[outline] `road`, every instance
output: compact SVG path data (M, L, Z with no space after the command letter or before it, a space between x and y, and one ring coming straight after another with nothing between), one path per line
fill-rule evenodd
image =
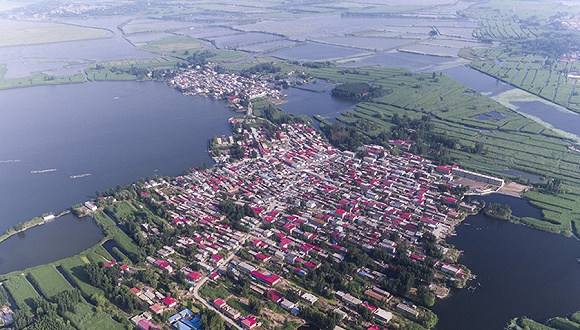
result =
M227 317L222 313L211 305L210 303L200 296L198 292L201 287L208 281L208 277L206 276L202 279L195 285L193 293L194 297L201 302L208 308L218 313L224 320L230 324L233 328L242 330L242 328L233 320ZM221 262L218 266L223 265L227 265L235 255L242 245L248 235L245 235L241 242L239 246L235 249L224 259Z

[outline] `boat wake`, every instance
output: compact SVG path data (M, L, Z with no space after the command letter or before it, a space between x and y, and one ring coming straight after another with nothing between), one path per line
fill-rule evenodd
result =
M0 160L0 164L14 163L18 163L22 161L20 160Z
M58 170L53 168L51 169L37 170L33 170L29 173L34 174L39 174L46 173L55 172Z
M93 175L90 173L83 173L85 174L73 175L69 176L69 178L73 179L77 179L87 177Z

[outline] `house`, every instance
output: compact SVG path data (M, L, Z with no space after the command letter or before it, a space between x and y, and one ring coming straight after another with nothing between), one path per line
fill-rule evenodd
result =
M215 307L219 309L220 309L225 306L226 306L226 302L223 300L219 298L216 299L212 302Z
M270 286L275 286L281 279L281 277L275 274L266 275L258 271L255 270L251 272L251 275L258 280L269 285Z
M398 310L408 315L412 316L416 318L419 314L419 312L415 309L405 304L401 303L400 303L396 305L397 310Z
M380 308L378 308L374 313L374 315L377 321L384 324L388 323L391 319L392 319L393 315L392 313Z
M447 263L445 263L441 268L441 270L445 273L452 275L456 275L457 276L461 275L462 271L462 269L458 267L456 267Z
M139 321L137 325L140 329L147 330L153 330L160 329L150 321L146 319L142 319L144 320Z
M164 308L161 304L157 303L154 304L149 307L149 309L150 311L157 315L161 314L163 312Z
M247 317L240 322L242 328L245 329L252 329L256 327L257 327L257 321L256 321L254 316L250 316L248 317Z
M194 271L191 272L187 274L187 278L192 279L190 280L196 281L202 278L202 275Z
M284 298L282 294L277 291L273 289L269 290L268 290L267 294L268 298L269 298L276 303L279 303Z
M336 294L344 302L349 306L351 307L355 307L361 304L363 301L347 293L345 293L341 291L337 291Z
M313 305L318 299L319 298L314 295L309 293L305 293L300 296L300 297L303 301L311 305Z
M164 305L170 308L172 308L176 306L177 305L177 301L173 298L169 297L165 297L162 301Z
M93 203L89 201L86 201L84 204L84 206L88 209L93 212L96 211L97 211L98 207Z
M284 298L283 299L279 304L283 309L287 311L291 311L292 309L296 307L296 304Z
M245 262L240 262L237 266L239 269L245 272L250 273L256 269L255 267Z

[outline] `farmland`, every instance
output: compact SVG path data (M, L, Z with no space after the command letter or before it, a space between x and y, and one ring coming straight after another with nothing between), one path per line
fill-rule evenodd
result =
M544 99L558 104L576 112L580 112L580 100L579 91L576 87L577 78L568 76L568 73L579 71L580 67L579 62L569 62L550 56L531 54L514 55L509 52L496 49L479 49L471 51L472 56L479 58L470 64L473 68L538 96Z
M0 33L3 37L0 40L0 47L41 44L81 40L110 37L112 33L104 29L90 28L64 24L55 23L33 22L6 20L0 20Z
M44 297L50 298L63 291L68 290L73 288L71 285L56 268L52 265L46 265L34 269L29 272L29 278L31 282L37 287Z

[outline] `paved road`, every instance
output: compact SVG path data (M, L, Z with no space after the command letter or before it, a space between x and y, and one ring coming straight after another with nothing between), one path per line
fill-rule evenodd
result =
M200 296L198 292L201 287L207 282L208 278L207 275L197 283L194 288L193 294L196 299L200 301L208 308L218 313L224 320L230 324L233 328L242 330L242 328L233 320L225 316L225 315L215 308L207 301ZM241 247L241 246L247 237L247 234L243 239L239 247L235 249L224 259L222 261L220 265L227 265Z

